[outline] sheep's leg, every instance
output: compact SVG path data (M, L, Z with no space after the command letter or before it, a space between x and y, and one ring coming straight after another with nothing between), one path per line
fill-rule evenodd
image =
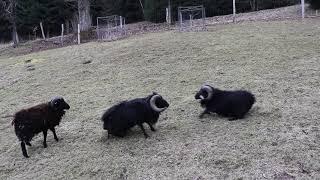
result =
M46 137L47 139L47 130L43 130L44 141L43 142L44 148L47 148Z
M53 132L54 138L56 141L60 141L59 140L56 134L55 128L54 127L49 129Z
M24 157L29 158L29 156L28 156L25 144L22 140L21 142L21 146L22 152Z
M151 130L152 131L156 131L156 130L152 125L151 123L147 123L149 126Z
M27 141L24 143L29 146L31 146L31 143Z
M205 114L209 114L209 112L206 108L199 116L200 119L202 119Z
M232 117L227 120L231 121L234 121L240 119L241 119L245 116L241 115L243 116L238 116Z
M143 124L139 124L139 126L143 132L143 133L145 137L146 138L150 137L149 136L146 132L143 126Z
M230 121L234 121L238 119L237 117L233 117L228 119Z
M229 118L229 121L234 121L238 119L243 119L244 115L242 114L240 115L239 115Z
M114 132L112 134L118 137L122 137L122 138L126 135L126 131L124 130L120 131ZM108 135L109 137L109 132ZM110 134L111 134L111 133L110 132Z

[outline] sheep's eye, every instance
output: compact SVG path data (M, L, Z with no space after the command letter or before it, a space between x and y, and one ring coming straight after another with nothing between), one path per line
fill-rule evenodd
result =
M54 105L58 105L58 102L55 102Z

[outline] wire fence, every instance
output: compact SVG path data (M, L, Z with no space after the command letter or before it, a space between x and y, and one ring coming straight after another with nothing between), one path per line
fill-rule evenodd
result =
M188 31L202 31L207 29L207 26L221 24L234 23L246 21L262 21L290 19L299 19L313 17L320 17L320 12L311 9L309 4L303 4L304 0L230 0L226 3L222 4L218 3L226 1L210 0L197 0L187 3L178 0L173 2L169 0L167 2L162 1L162 8L156 8L152 11L153 21L161 23L142 22L129 24L125 23L126 17L117 16L99 17L96 22L97 26L92 28L93 33L87 32L74 33L73 36L67 36L52 40L52 45L66 45L75 43L86 42L86 38L89 41L94 39L103 40L115 40L124 38L132 35L141 34L148 32L156 32L170 30L176 30L181 32Z
M264 20L270 20L293 19L306 18L311 17L315 17L320 16L320 12L311 9L309 4L303 4L304 0L285 0L281 1L277 0L232 0L225 4L219 4L218 1L211 1L206 3L200 4L204 1L199 1L190 5L194 6L203 5L204 7L206 16L205 21L207 25L221 24L227 23L247 21ZM173 15L178 13L177 5L178 7L183 3L174 3L176 4L171 4L173 17L171 17L178 23L180 18Z

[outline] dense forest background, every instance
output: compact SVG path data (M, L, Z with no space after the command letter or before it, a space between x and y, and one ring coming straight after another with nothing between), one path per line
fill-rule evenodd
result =
M126 18L126 22L130 23L142 21L149 21L158 23L166 21L166 7L171 3L172 15L174 21L177 17L177 10L178 6L185 6L204 5L206 9L206 17L229 14L232 14L232 0L0 0L0 42L4 42L14 40L30 40L41 36L39 23L42 22L45 32L45 36L48 37L59 35L61 31L61 24L65 24L66 33L72 33L79 21L82 26L82 30L85 30L96 24L96 17L101 16L105 16L117 14ZM236 0L237 12L246 12L281 7L300 3L300 0ZM309 0L313 8L320 8L320 0Z

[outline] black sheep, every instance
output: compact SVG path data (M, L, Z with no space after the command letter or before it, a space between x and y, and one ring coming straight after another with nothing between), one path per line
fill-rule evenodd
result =
M164 99L158 93L154 93L144 98L139 98L128 101L123 101L116 105L108 109L103 115L101 120L103 121L103 129L108 130L108 137L110 133L111 134L120 137L124 137L129 129L136 125L140 127L145 137L149 137L144 128L142 123L147 123L152 131L156 131L153 126L158 120L160 113L164 111L169 106L168 102Z
M28 157L27 151L25 145L31 146L30 142L35 135L41 132L43 132L44 139L43 144L45 149L47 146L46 139L47 135L47 131L50 130L53 132L54 138L58 142L58 138L55 131L55 126L59 125L61 119L65 113L65 110L71 107L66 103L62 97L56 97L49 102L40 104L27 109L23 109L15 113L12 123L14 127L16 135L21 142L21 147L23 156Z
M203 113L198 117L203 118L204 114L215 113L226 117L230 117L229 121L230 120L242 119L245 115L251 108L254 103L255 103L255 99L254 95L247 91L242 90L234 91L226 91L220 90L209 85L203 85L199 91L195 94L195 99L200 99L201 106L205 109Z

